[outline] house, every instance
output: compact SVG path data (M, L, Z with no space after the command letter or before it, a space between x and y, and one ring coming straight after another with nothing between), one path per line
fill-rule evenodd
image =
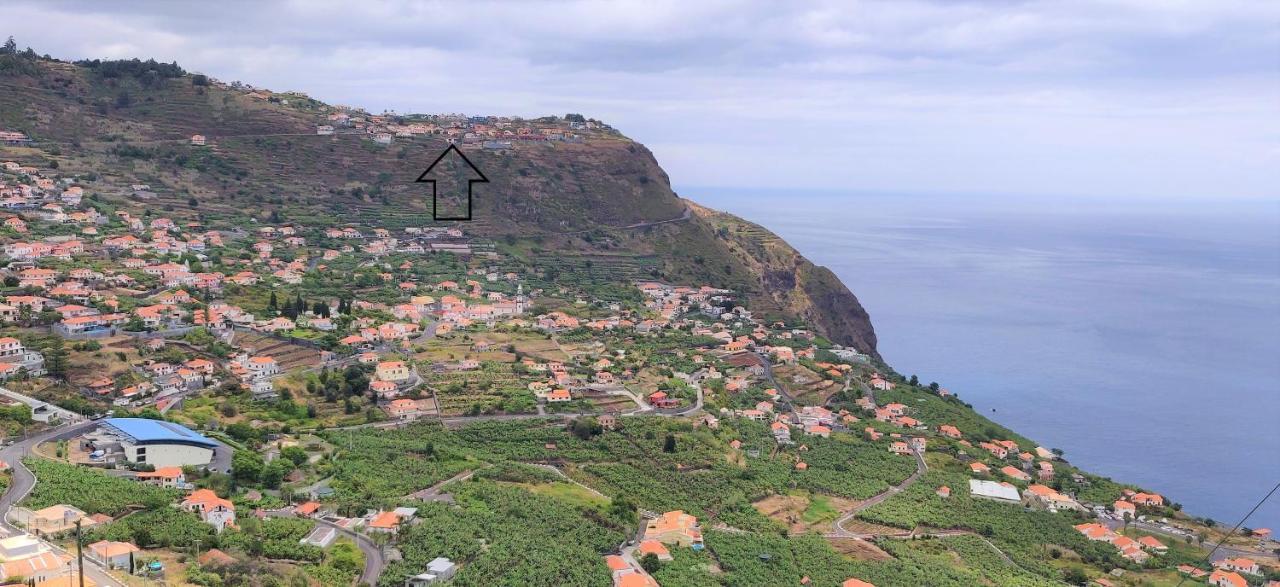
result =
M377 380L370 383L370 389L377 394L378 397L382 399L391 399L396 397L400 394L396 384L388 381Z
M560 388L547 392L546 397L546 402L551 403L559 403L571 401L572 397L570 391L567 389Z
M1111 541L1112 545L1121 551L1121 555L1137 563L1141 564L1150 558L1149 554L1143 550L1138 542L1126 536L1115 536Z
M1201 569L1188 564L1181 564L1177 566L1178 572L1182 574L1197 578L1206 576L1208 573Z
M320 508L320 503L313 501L310 501L294 506L294 514L301 517L310 517L317 513Z
M368 532L393 533L398 529L401 523L401 518L393 511L384 511L378 513L371 518L366 527Z
M196 134L191 136L190 141L191 146L205 146L207 141L206 137L204 135Z
M986 475L990 473L990 469L985 463L977 462L973 462L968 465L970 469L973 474L977 474Z
M274 357L268 356L254 356L247 359L245 367L253 377L269 377L280 373L280 369L278 364Z
M1000 469L1002 474L1013 479L1021 481L1030 481L1031 477L1025 472L1010 465L1006 465Z
M1117 500L1113 505L1114 512L1117 518L1123 519L1127 515L1129 519L1136 519L1136 509L1133 503L1122 500Z
M6 581L19 578L41 582L60 576L66 576L67 563L72 560L70 556L52 551L48 544L28 534L20 534L0 540L0 578Z
M132 572L135 553L141 550L132 543L102 540L88 545L87 553L88 557L109 569L122 569Z
M1241 557L1239 558L1223 559L1212 563L1216 568L1228 571L1233 571L1253 575L1261 575L1262 571L1257 562L1251 559Z
M1140 492L1130 496L1130 501L1136 505L1142 506L1157 507L1164 505L1164 498L1160 495Z
M912 451L906 442L897 441L890 444L889 451L894 454L903 455L909 455Z
M938 428L940 434L947 437L955 439L961 438L961 432L955 426L949 425L943 425Z
M1138 543L1144 548L1157 553L1162 554L1168 551L1168 547L1153 536L1143 536L1138 539Z
M423 411L422 407L416 400L404 398L393 400L384 408L390 418L403 420L412 419L422 415Z
M175 466L157 468L153 471L146 471L140 472L135 476L138 480L146 484L172 488L183 488L187 485L184 472L181 467Z
M337 536L337 530L329 526L321 525L316 525L308 534L299 540L299 544L315 546L321 548L326 548L336 540Z
M876 587L873 584L856 578L850 578L841 583L841 587Z
M1031 484L1022 494L1025 502L1033 506L1037 506L1052 512L1067 509L1083 509L1075 500L1047 486L1039 484Z
M1001 502L1018 504L1021 500L1017 488L1006 482L998 482L987 480L970 479L969 482L971 495L975 497L979 497Z
M220 498L210 489L197 489L180 503L180 507L185 510L196 513L207 523L215 527L216 532L220 532L227 527L235 525L235 506L231 501Z
M1220 569L1216 569L1209 576L1208 584L1215 587L1248 587L1248 581L1235 572L1227 571Z
M808 434L818 436L825 438L829 438L832 430L826 426L815 424L812 425L806 426L805 432Z
M703 547L703 542L697 518L682 511L676 510L666 512L654 519L647 521L643 538L647 540L655 540L664 544L671 544L690 547L700 551Z
M384 381L399 382L407 381L410 377L410 369L404 361L384 361L378 363L375 370L377 378Z
M678 406L679 402L678 400L669 396L665 392L657 391L648 396L648 400L651 405L656 408L663 409L673 408Z
M790 428L785 423L776 421L770 425L771 431L777 442L781 444L790 443L791 439Z
M1094 523L1086 523L1073 526L1078 531L1091 541L1111 541L1116 535L1108 528L1096 522Z
M453 577L457 570L457 565L449 559L444 557L438 557L428 562L427 569L424 573L406 579L405 583L405 587L420 587L448 580Z
M235 563L237 559L218 549L214 548L202 553L197 559L200 564L205 567L212 567L223 566Z
M12 514L15 520L23 525L29 530L42 534L58 534L75 528L75 524L78 520L84 528L91 526L95 523L86 516L85 512L73 506L67 505L55 505L33 511L22 508L16 508Z
M666 546L659 541L654 539L647 539L640 542L637 548L637 554L640 558L653 553L660 561L669 561L673 558Z

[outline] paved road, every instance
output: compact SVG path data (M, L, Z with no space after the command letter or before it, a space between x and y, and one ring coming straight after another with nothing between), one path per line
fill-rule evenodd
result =
M860 503L847 513L834 522L835 531L829 535L833 537L865 538L873 535L855 533L844 529L843 524L855 517L860 512L882 502L890 497L899 493L914 484L928 468L922 453L913 453L917 461L917 470L901 483Z
M0 527L12 532L23 531L9 523L8 516L11 509L25 498L35 486L37 479L33 473L22 464L21 459L36 445L45 441L67 439L80 434L96 425L96 421L85 421L57 427L26 438L0 450L0 458L12 466L11 484L4 494L0 496ZM114 587L124 587L122 583L109 575L104 569L86 558L84 570L86 576L91 578L99 584ZM61 552L59 547L50 543L50 547Z
M358 580L360 584L375 586L384 570L386 563L381 547L366 535L349 530L322 518L312 518L316 523L333 529L352 540L365 556L365 566ZM285 510L271 510L265 512L267 516L289 518L295 517L291 511Z
M33 409L43 406L64 422L75 422L84 419L84 416L57 406L48 402L15 392L0 386L0 394L14 400L25 404L29 406Z
M1268 551L1219 544L1211 541L1205 541L1201 546L1211 551L1211 561L1216 561L1224 559L1241 557L1268 560L1274 558L1275 554ZM1145 532L1162 536L1180 542L1184 542L1187 535L1179 533L1172 533L1162 529L1160 524L1134 520L1130 522L1129 527ZM1105 526L1114 531L1118 531L1125 526L1122 520L1104 519L1099 521Z

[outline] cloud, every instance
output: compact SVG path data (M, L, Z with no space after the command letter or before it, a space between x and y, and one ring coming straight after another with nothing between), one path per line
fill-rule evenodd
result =
M7 3L6 20L41 34L18 41L62 58L151 56L217 77L265 87L305 91L324 100L381 110L539 115L574 111L605 119L653 148L677 184L1056 194L1275 197L1279 120L1275 56L1280 47L1280 4L1225 0L1209 3L1186 0L1072 1L833 1L798 3L652 0L536 2L367 2L356 7L337 1L179 3L165 2L106 3L85 1Z

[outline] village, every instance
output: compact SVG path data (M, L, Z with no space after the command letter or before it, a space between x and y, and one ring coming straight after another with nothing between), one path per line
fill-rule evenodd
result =
M1081 538L1106 545L1117 566L1096 585L1120 585L1126 575L1161 569L1216 586L1259 585L1268 570L1242 552L1266 553L1276 545L1263 528L1221 549L1211 565L1195 565L1169 552L1207 543L1205 530L1155 493L1119 486L1102 488L1049 449L956 415L969 413L950 391L888 373L866 354L831 344L804 326L757 318L727 289L639 280L625 297L600 298L589 285L567 286L509 262L494 247L457 228L265 225L224 231L147 212L128 212L89 197L73 177L5 160L0 177L4 256L0 366L4 400L22 412L8 430L22 440L4 451L11 477L5 537L0 542L0 579L65 585L74 563L68 538L76 532L102 537L84 548L94 584L127 584L132 574L160 579L189 566L187 578L255 556L230 537L282 527L299 552L275 543L275 558L343 564L351 579L387 585L386 563L404 560L399 538L424 522L411 502L437 504L478 469L423 486L409 501L385 509L345 494L320 467L341 452L341 431L398 430L433 424L456 430L477 424L560 421L605 436L649 418L687 421L716 435L757 426L770 438L725 438L730 459L783 459L794 477L819 476L832 466L815 447L854 441L888 472L877 491L831 521L823 535L833 540L872 541L897 534L862 522L859 513L901 493L931 500L981 500L1070 519ZM643 511L634 535L600 560L617 586L658 585L657 570L682 550L705 549L699 517L681 510ZM130 517L191 515L208 528L203 551L185 564L129 524ZM527 127L507 128L502 121L394 127L381 118L331 115L336 127L392 133L443 133L464 141L528 137ZM160 508L141 512L81 498L47 504L78 479L107 487L145 486ZM440 554L393 583L416 586L446 581L470 563ZM13 503L12 490L27 478L36 504ZM604 495L587 483L568 478L579 490ZM843 585L872 585L868 578L852 576ZM345 543L342 558L322 554ZM364 561L354 569L348 561L358 550Z

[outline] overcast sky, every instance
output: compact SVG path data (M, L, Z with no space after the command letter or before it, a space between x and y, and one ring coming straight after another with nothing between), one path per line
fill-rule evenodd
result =
M237 80L273 90L300 90L320 99L379 111L538 115L578 112L607 121L652 148L676 185L1121 197L1276 198L1280 186L1280 2L1224 0L1130 0L1118 2L921 1L747 2L642 0L617 2L222 2L7 2L0 10L20 44L64 59L154 57L227 81Z

